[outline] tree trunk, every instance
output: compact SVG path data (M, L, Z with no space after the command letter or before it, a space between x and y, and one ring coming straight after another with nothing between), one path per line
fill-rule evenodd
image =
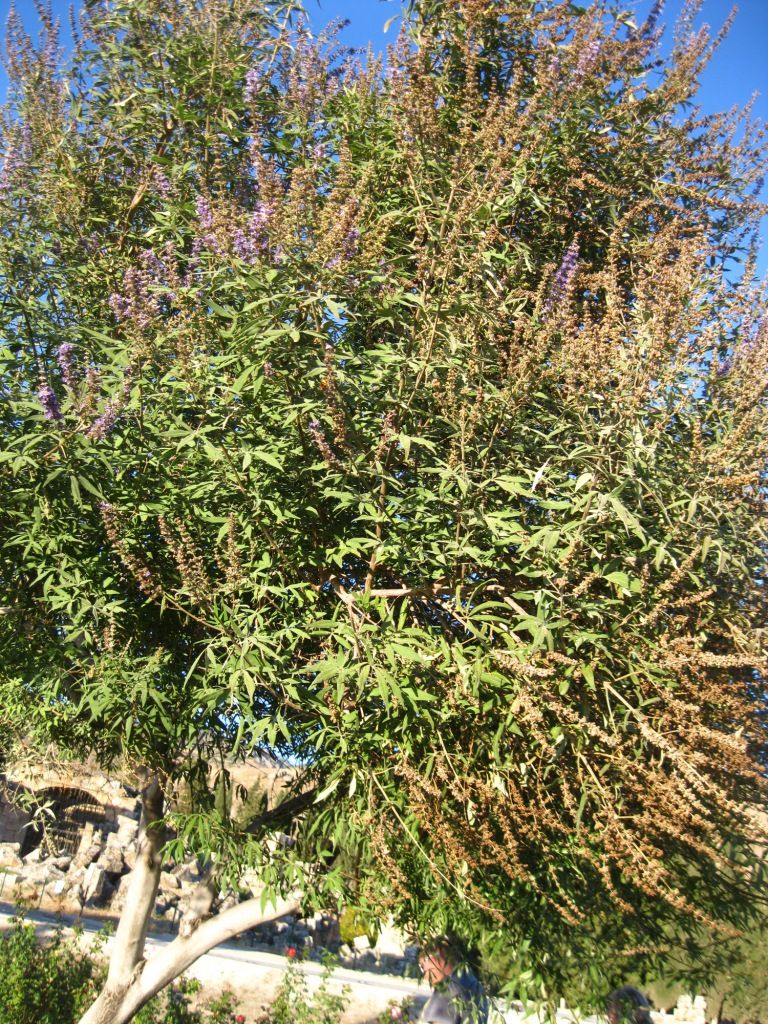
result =
M146 960L144 956L147 933L157 894L161 867L162 829L149 827L163 817L163 792L155 779L142 793L143 809L136 862L130 876L127 900L116 931L106 982L100 994L80 1020L80 1024L127 1024L146 1003L186 970L201 956L223 942L247 930L297 910L300 902L296 896L265 904L261 897L255 897L201 923L191 934L180 936Z
M157 779L153 779L142 792L142 814L137 845L137 857L129 879L127 899L117 927L105 985L99 996L82 1018L81 1024L104 1024L118 1019L118 1010L141 968L148 929L157 894L161 869L162 829L153 826L163 818L164 795Z
M189 936L178 938L137 965L128 981L111 984L109 978L101 994L81 1019L80 1024L127 1024L146 1003L182 974L200 957L223 942L236 936L249 929L296 911L300 901L294 897L277 900L264 906L260 897L255 897L205 921Z

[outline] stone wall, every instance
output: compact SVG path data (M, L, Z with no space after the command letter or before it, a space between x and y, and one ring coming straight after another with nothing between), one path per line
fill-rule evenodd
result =
M33 767L25 764L9 769L0 788L0 898L5 902L46 903L64 911L80 913L84 906L103 905L119 884L119 880L129 868L138 830L140 804L137 792L119 780L85 764L50 765ZM37 802L38 808L33 819L29 798Z

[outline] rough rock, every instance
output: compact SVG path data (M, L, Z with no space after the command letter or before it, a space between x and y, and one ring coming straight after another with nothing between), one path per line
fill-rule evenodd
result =
M128 876L124 875L115 882L110 902L110 906L113 911L120 913L124 908L127 902L129 889L129 881Z
M174 906L174 907L180 903L180 891L166 891L158 893L157 899L163 901L166 907L170 906Z
M183 936L191 933L200 921L209 915L215 899L215 893L207 885L201 884L185 892L179 902L179 909L181 916L179 934Z
M159 887L162 892L175 892L177 896L179 895L178 891L181 887L181 883L176 875L167 871L162 871L159 880Z
M177 901L169 899L167 894L163 893L159 893L155 903L155 914L161 916L166 914L168 910L175 910L175 908Z
M0 869L19 871L23 870L24 865L20 855L20 843L4 843L0 845Z
M222 913L235 906L240 902L238 894L229 893L220 899L218 906L218 912Z
M196 860L190 860L173 868L173 874L178 878L181 883L196 884L202 880L203 874L200 869Z
M50 883L64 878L64 873L55 867L51 861L44 861L38 864L29 864L25 865L23 873L24 881L34 885L46 885Z
M109 874L116 875L120 875L123 871L125 866L122 852L117 845L109 843L101 852L96 862L99 867Z
M81 845L74 859L74 864L79 867L86 867L94 862L101 855L102 847L100 843L92 843L86 847Z
M138 831L138 821L133 817L126 815L118 815L116 835L120 845L124 847L134 840Z
M77 867L73 865L67 873L67 882L70 888L73 888L84 883L87 870L87 868L81 867Z
M382 956L394 957L399 959L404 957L406 948L408 944L407 938L401 929L396 927L391 916L380 929L375 946L375 951Z
M82 831L80 843L72 862L78 867L86 867L98 857L101 851L101 843L95 835L94 826L92 822L87 822L84 826Z
M68 890L68 882L65 876L54 882L50 889L50 894L57 898L64 895Z
M83 887L84 902L91 905L99 904L104 900L108 893L109 886L106 872L96 864L92 863L86 872Z

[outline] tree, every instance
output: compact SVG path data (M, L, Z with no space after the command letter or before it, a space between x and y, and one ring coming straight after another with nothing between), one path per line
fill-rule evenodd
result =
M420 934L449 929L517 960L517 986L588 1001L630 966L650 969L671 942L702 925L729 935L749 920L751 853L764 840L765 500L768 339L750 246L761 210L755 191L764 159L763 133L740 113L703 118L691 107L697 76L715 44L686 14L669 60L658 58L658 5L640 26L614 5L414 0L387 61L356 62L332 41L313 39L297 7L246 0L89 0L74 57L60 68L53 23L44 9L38 49L11 20L0 253L3 305L2 704L16 735L131 766L143 775L144 835L106 987L83 1021L128 1021L141 1004L216 942L296 903L321 906L346 895L367 915L388 913ZM144 964L144 939L163 857L187 850L206 859L218 889L257 869L265 894L206 920ZM216 799L215 766L256 751L289 758L297 770L291 796L241 828ZM270 841L289 822L295 843ZM195 805L172 808L178 785Z

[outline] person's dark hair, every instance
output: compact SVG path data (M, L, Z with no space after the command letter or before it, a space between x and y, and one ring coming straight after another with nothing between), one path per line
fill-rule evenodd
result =
M607 998L607 1009L612 1022L631 1022L631 1024L652 1024L652 1019L650 1013L651 1005L647 998L640 990L633 986L625 985L613 990Z
M422 943L421 948L422 953L428 955L439 954L456 967L468 965L469 957L467 948L461 940L451 935L441 935L426 940Z

